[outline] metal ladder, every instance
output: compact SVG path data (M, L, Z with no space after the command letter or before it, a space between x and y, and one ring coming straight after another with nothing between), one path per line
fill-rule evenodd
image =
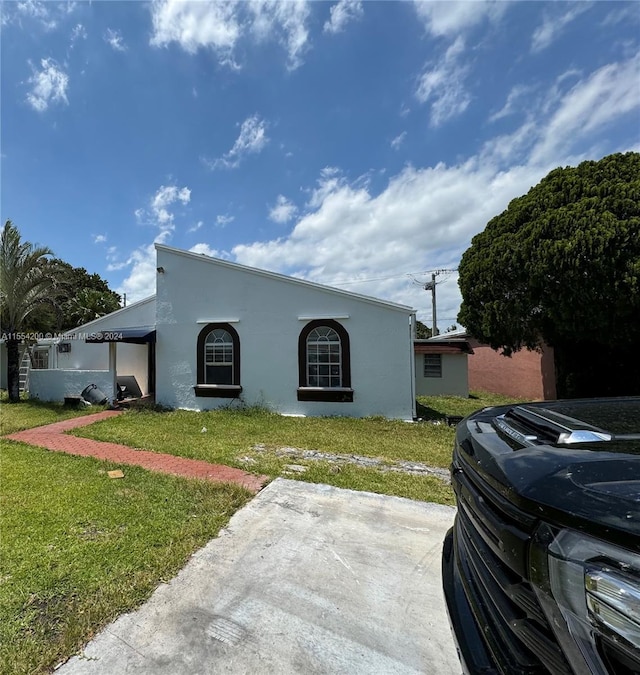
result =
M29 347L25 344L20 361L19 374L19 389L20 393L28 392L29 388L29 377L31 365L31 356Z

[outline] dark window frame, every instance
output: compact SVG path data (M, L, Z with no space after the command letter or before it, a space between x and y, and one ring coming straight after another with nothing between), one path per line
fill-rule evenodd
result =
M426 378L442 378L442 354L423 354L423 376ZM431 363L427 362L431 359Z
M31 355L31 369L37 370L50 369L50 357L49 348L33 348Z
M228 323L209 323L200 330L197 340L197 383L194 388L196 396L201 397L234 398L238 397L243 389L240 383L240 338L234 327ZM233 346L232 369L232 384L206 384L206 369L205 344L210 333L217 329L221 329L229 333L232 339Z
M353 392L351 378L350 340L348 332L338 321L331 319L316 319L307 323L300 332L298 342L298 362L299 380L297 392L298 401L352 402L353 402ZM320 327L327 327L333 329L340 339L341 349L341 387L308 387L308 365L307 340L311 332Z

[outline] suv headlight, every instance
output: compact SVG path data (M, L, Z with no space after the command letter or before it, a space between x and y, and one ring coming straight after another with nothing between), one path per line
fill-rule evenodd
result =
M570 660L578 672L627 674L640 671L640 556L628 550L570 530L554 530L543 524L536 537L538 544L532 551L531 561L536 591L542 606L559 641L566 651L582 658Z

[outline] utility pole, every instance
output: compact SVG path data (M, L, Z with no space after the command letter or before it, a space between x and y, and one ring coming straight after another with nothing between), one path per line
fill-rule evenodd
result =
M438 270L434 270L431 275L431 281L426 282L424 285L424 290L431 291L432 295L432 337L438 336L439 332L437 326L436 294L436 277L440 274L449 274L457 271L457 269L440 269Z
M436 298L436 272L432 273L431 281L424 284L424 289L428 291L431 290L432 296L432 337L438 336L437 321Z

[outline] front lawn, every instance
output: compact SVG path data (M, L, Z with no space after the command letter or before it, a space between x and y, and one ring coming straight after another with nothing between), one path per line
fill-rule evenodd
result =
M381 459L384 465L395 467L399 461L416 462L442 469L449 467L455 429L444 424L445 415L465 414L483 406L506 402L505 398L477 393L474 398L438 397L420 399L421 409L429 412L427 421L414 423L376 418L357 419L344 417L314 418L283 417L260 408L241 410L220 410L211 412L132 410L123 415L74 431L76 435L232 466L274 477L281 475L298 479L446 504L454 504L451 489L440 478L366 467L364 462L336 462L322 456L336 454ZM310 459L304 456L304 451L317 451L319 459ZM293 464L297 467L293 472L289 467Z
M161 582L173 578L194 551L216 536L234 512L251 497L243 488L150 473L136 467L119 467L89 458L68 456L15 442L1 441L0 459L0 672L13 674L46 672L78 650L97 631L120 614L141 604ZM122 468L125 475L123 479L109 479L107 470Z
M150 473L142 469L57 453L2 439L0 449L0 673L45 673L73 654L110 620L142 603L162 581L172 578L193 552L214 537L251 495L241 488ZM392 470L404 462L417 462L443 470L449 466L454 429L441 422L447 414L465 414L476 408L506 401L481 395L473 399L421 398L421 411L430 421L412 424L382 419L316 418L284 418L261 409L199 413L182 411L164 412L136 410L73 432L77 434L181 456L203 459L266 474L448 504L453 503L451 489L442 478ZM85 410L69 410L57 405L26 402L2 405L0 413L3 434L95 411L95 407ZM124 470L124 478L110 479L106 471L117 468ZM382 466L366 466L368 458L380 458ZM304 451L315 451L320 461L305 456Z
M70 418L102 411L105 407L93 406L85 408L76 408L65 406L60 403L52 403L26 399L16 403L9 403L6 391L1 391L0 396L0 436L6 435L26 429L62 421Z

